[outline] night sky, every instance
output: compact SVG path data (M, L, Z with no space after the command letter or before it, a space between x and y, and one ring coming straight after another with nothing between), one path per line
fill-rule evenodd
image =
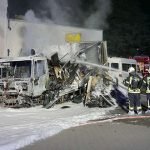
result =
M8 4L9 8L10 17L15 17L15 15L24 15L28 9L33 9L33 6L35 5L31 4L31 1L33 1L34 4L35 0L12 0L8 0Z
M39 6L42 6L43 1L48 1L46 0L8 0L9 8L9 14L11 18L14 18L16 14L17 15L24 15L27 11L27 10L31 9L35 11L38 15L38 12ZM145 15L149 15L150 18L150 10L149 8L150 4L149 0L136 0L139 1L140 6L143 11L145 14ZM80 0L82 4L82 2L83 2L87 10L88 10L88 6L90 9L90 5L96 0ZM119 1L123 1L126 2L131 0L121 0ZM131 7L132 9L132 6L128 6ZM118 1L120 0L115 0ZM73 0L69 0L71 1ZM122 6L123 8L123 5Z
M63 24L69 22L67 25L70 25L82 27L86 27L100 29L104 29L104 39L108 41L108 49L110 54L112 55L117 52L117 56L124 56L133 55L137 52L134 51L138 48L142 49L146 54L150 55L150 7L149 9L150 4L149 0L74 0L16 0L8 0L8 6L9 4L8 10L9 18L14 18L17 16L24 16L28 10L33 10L37 18L48 18L59 24ZM56 1L59 6L60 7L53 5ZM104 15L98 15L98 13ZM93 17L91 20L91 16Z

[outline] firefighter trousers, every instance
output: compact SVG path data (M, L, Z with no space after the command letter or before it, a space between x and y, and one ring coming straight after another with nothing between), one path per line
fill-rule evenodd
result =
M135 111L140 111L141 109L141 104L140 97L140 93L128 93L129 101L129 110L132 111L137 110Z
M147 95L147 106L150 111L150 93L145 94Z

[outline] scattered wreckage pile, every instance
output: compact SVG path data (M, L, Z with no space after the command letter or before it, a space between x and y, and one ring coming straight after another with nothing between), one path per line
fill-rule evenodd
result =
M59 61L56 53L55 57L56 56L54 60L58 60L53 63L53 61L50 61L50 72L51 72L47 87L47 89L44 100L43 105L45 108L49 108L53 106L56 103L60 103L65 102L70 100L75 103L79 103L83 102L84 106L93 107L106 107L111 106L115 104L110 95L110 90L108 93L108 87L106 87L111 85L107 85L110 80L100 73L99 70L92 67L80 64L72 63L68 62L64 64L60 62Z
M45 56L37 55L30 56L26 57L23 57L0 59L0 105L4 107L11 107L15 108L36 106L37 105L42 105L47 109L52 107L56 104L61 103L68 101L71 101L75 103L82 103L86 106L91 107L109 107L116 104L110 94L110 86L111 78L98 68L93 67L80 63L68 61L66 62L61 62L59 58L57 53L53 54L49 60Z

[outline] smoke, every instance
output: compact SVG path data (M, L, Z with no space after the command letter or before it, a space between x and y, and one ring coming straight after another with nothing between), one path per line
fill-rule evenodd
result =
M111 0L74 0L44 0L46 1L41 1L38 6L36 4L35 13L42 21L49 22L49 20L57 24L66 25L76 26L80 27L93 28L103 29L107 27L108 27L107 21L107 17L111 12Z
M31 10L29 10L25 15L24 19L28 22L22 30L24 31L23 38L24 38L23 43L24 41L23 46L23 48L20 55L30 55L31 49L35 49L37 50L36 52L40 53L40 49L42 49L45 47L41 47L45 45L45 43L48 43L49 38L45 36L47 35L46 33L44 37L43 37L41 32L42 32L39 27L38 24L43 22L42 21L42 20L36 17L33 11ZM33 22L34 24L34 25L32 24Z
M72 52L76 53L74 51L78 47L75 45L65 44L58 45L60 44L59 42L61 38L59 34L61 34L58 28L53 28L54 26L55 25L51 26L44 24L44 26L41 26L41 23L43 23L43 21L35 16L34 12L31 10L29 10L25 15L24 19L27 21L27 22L23 28L22 27L23 39L23 48L20 54L20 55L25 56L27 56L31 54L31 49L34 49L37 54L41 53L50 58L51 55L57 52L60 58L67 54L67 58L72 56ZM52 20L51 22L53 23ZM49 35L48 33L49 31ZM52 45L51 43L52 41ZM70 51L71 49L72 51ZM54 29L51 29L52 28Z
M7 9L8 5L7 0L0 0L0 17L2 18L6 18L7 14Z
M32 10L28 10L26 14L25 15L24 19L29 22L32 22L37 23L41 22L39 18L35 17L35 15L33 11Z
M7 9L8 3L7 5L7 0L1 0L0 3L0 20L1 18L0 25L0 40L2 41L1 37L4 38L5 34L6 33L4 33L7 27L6 25L8 24L6 24L7 20L7 16L6 18L7 14Z
M40 17L45 19L44 21L51 19L55 24L67 25L71 25L80 26L81 24L81 18L83 18L83 13L81 9L78 7L81 5L81 1L79 0L74 1L72 0L45 0L39 8L38 14L39 12L40 16ZM47 18L44 17L47 16Z
M84 26L90 28L99 28L103 29L108 27L108 25L106 21L108 16L111 12L111 1L109 0L97 0L94 5L95 5L95 10L93 10L93 12L89 15L88 19L87 17L84 23Z
M44 22L50 24L54 24L66 25L82 27L97 29L103 29L107 27L108 27L108 25L106 21L108 16L111 11L111 0L88 0L89 3L87 5L86 0L84 4L84 0L75 0L77 1L69 0L45 0L44 2L41 0L36 6L33 10L29 10L25 15L25 19L27 22L42 23ZM48 45L46 44L51 42L50 41L54 40L49 38L50 37L44 37L47 35L43 33L43 37L40 27L38 32L38 24L34 29L34 26L27 23L26 28L24 34L24 44L23 49L26 49L25 53L28 54L30 53L30 49L32 48L38 50L39 53L40 49L47 49L47 47L42 47L42 45ZM55 35L55 39L54 41L58 41L56 39L59 39L59 35L56 35L57 32L53 31L55 32L50 34ZM33 0L31 3L34 1L34 5L37 2Z
M7 28L7 24L8 26L7 21L7 9L8 5L7 0L0 0L0 52L1 56L4 55L5 52L7 47L6 48L7 44L6 46L6 41L5 38L6 40Z

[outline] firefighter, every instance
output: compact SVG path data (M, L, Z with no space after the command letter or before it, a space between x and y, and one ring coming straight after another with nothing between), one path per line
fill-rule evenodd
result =
M150 66L148 70L148 75L143 78L143 82L146 87L147 103L148 110L144 113L150 113Z
M134 68L132 67L131 67L128 69L129 75L124 81L125 86L129 87L128 88L128 92L129 104L129 110L128 114L130 115L134 115L136 110L136 113L140 115L141 114L142 114L141 104L140 97L140 89L142 80L141 79L136 73Z

